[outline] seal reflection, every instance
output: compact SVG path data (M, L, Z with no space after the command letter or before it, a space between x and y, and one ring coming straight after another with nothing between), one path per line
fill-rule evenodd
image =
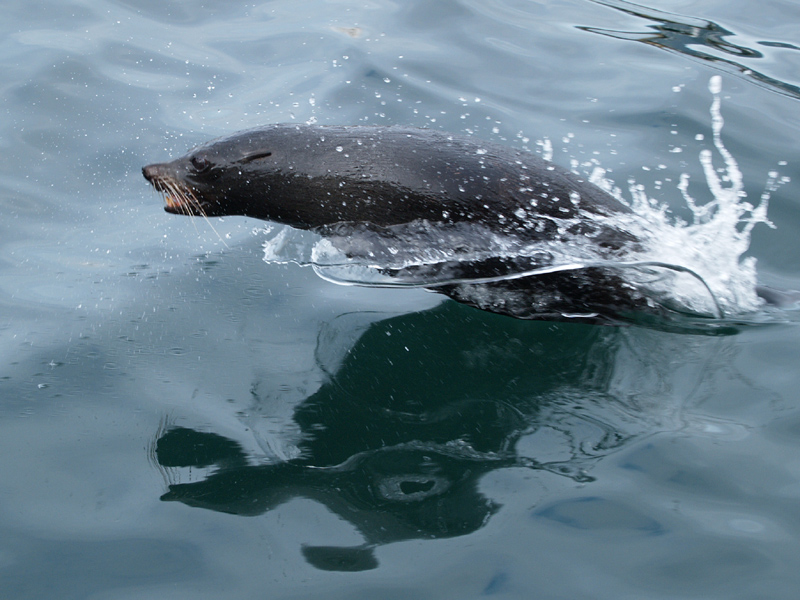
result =
M494 470L514 466L551 470L577 479L586 479L584 467L630 437L626 432L561 407L561 393L568 389L601 396L612 361L604 360L618 334L616 329L574 325L525 322L471 310L450 301L431 310L394 317L372 323L336 365L318 365L330 374L329 381L295 408L294 419L304 435L299 457L275 464L251 465L240 444L217 434L177 427L167 431L156 441L155 456L161 467L215 467L203 481L172 484L161 499L237 515L259 515L295 498L315 500L355 527L365 541L358 547L305 546L302 552L309 563L320 569L357 571L377 567L374 547L402 540L441 538L467 535L481 528L500 507L478 489L482 476ZM538 461L535 456L520 456L515 447L520 438L543 428L558 430L571 448L568 455L555 462ZM322 335L319 344L333 344L349 335ZM334 354L318 346L317 357Z

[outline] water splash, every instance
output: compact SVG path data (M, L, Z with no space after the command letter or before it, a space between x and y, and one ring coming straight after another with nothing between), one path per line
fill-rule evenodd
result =
M666 204L650 196L642 185L628 180L628 198L597 165L589 179L632 208L632 214L607 216L581 214L581 219L629 233L641 243L618 255L602 254L591 236L563 234L557 240L531 243L509 235L502 235L474 223L443 225L424 222L380 229L367 225L346 227L342 232L330 231L323 237L286 228L280 229L264 243L266 262L293 262L313 268L320 277L339 284L390 287L473 286L477 294L492 294L492 288L479 290L481 285L541 275L596 267L618 271L623 279L653 302L681 315L732 319L759 309L761 302L756 292L756 259L747 255L752 229L760 223L773 227L767 217L768 197L789 179L771 171L757 205L748 201L739 165L722 141L721 78L714 75L708 84L713 100L710 108L713 148L700 151L699 160L713 201L698 203L690 192L690 178L686 173L680 176L679 190L692 216L687 222L675 216ZM504 266L497 275L476 276L475 264L501 259ZM556 224L566 233L577 219L566 219Z
M770 193L789 180L772 171L757 206L746 200L743 177L736 160L724 144L721 135L724 123L721 113L721 77L715 76L710 79L709 86L713 99L710 111L714 147L723 164L719 169L714 165L715 156L711 149L703 149L699 156L708 188L714 199L700 205L689 192L689 176L682 173L678 187L692 215L690 223L671 216L665 205L648 196L643 187L630 181L631 206L638 217L632 225L633 232L643 241L642 250L636 258L643 261L660 261L684 268L698 276L676 281L676 274L669 274L660 281L649 283L652 292L688 311L702 313L708 311L708 302L713 300L725 317L757 311L761 303L756 293L757 275L755 257L744 255L749 248L751 232L758 223L773 227L767 216Z

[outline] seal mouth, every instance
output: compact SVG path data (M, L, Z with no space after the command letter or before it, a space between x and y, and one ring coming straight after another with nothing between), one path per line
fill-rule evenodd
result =
M191 216L207 216L202 204L192 189L162 170L161 165L150 165L143 168L143 175L150 182L154 189L163 196L165 203L164 208L166 212Z

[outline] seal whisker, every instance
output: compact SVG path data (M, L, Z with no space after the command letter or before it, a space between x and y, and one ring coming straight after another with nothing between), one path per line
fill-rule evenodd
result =
M196 212L198 212L202 215L202 210L198 205L197 200L187 193L187 191L176 183L175 186L176 194L179 195L181 206L185 214L190 216Z
M169 208L177 210L181 213L186 214L180 201L180 197L176 193L175 187L170 180L163 180L162 183L164 187L165 199Z
M201 203L191 189L183 186L173 181L169 181L172 185L175 195L180 198L180 206L183 213L190 217L193 212L197 214L203 218L210 228L217 236L221 243L227 248L229 247L223 238L214 227Z
M195 198L191 197L179 183L173 180L166 180L165 182L168 186L176 207L184 216L193 216L193 209L198 211L202 214L202 210ZM194 227L199 236L199 230L195 221L193 220Z
M210 220L202 210L200 207L201 214L204 219L211 229L217 236L222 244L227 248L229 247L223 238L219 233L214 227Z
M184 191L175 181L171 180L167 182L169 186L171 196L176 206L181 213L187 216L192 216L191 204Z

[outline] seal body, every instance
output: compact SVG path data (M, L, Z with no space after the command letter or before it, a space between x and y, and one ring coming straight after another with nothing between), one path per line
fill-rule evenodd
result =
M178 214L211 216L242 215L272 221L342 239L349 237L353 248L358 246L356 238L367 232L372 239L386 232L406 231L402 243L414 246L413 232L421 224L429 231L456 231L475 248L500 235L524 244L587 242L595 251L594 258L614 257L637 242L628 232L609 224L613 216L631 212L623 203L579 176L529 153L474 139L430 130L401 127L287 125L264 126L212 141L171 162L145 166L142 174L166 199L166 211ZM558 318L568 313L599 314L612 307L635 310L643 301L612 274L600 277L596 268L594 274L554 274L536 281L536 277L496 283L440 285L432 288L461 302L495 312L526 318ZM457 263L458 276L484 278L542 264L527 259L485 258ZM506 298L489 299L481 290L495 291ZM425 244L436 243L436 234L425 236ZM587 282L599 281L599 288L587 289Z

